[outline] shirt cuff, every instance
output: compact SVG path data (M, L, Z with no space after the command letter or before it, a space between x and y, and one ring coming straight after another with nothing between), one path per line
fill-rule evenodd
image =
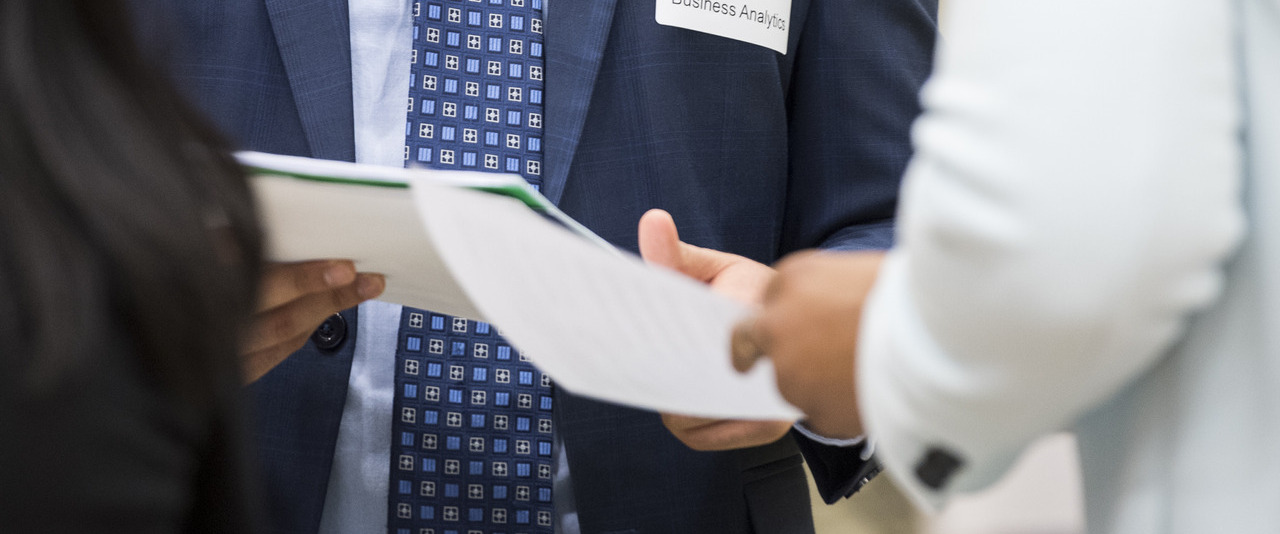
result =
M796 422L793 426L794 429L809 439L818 443L829 446L838 447L853 447L861 444L866 443L866 447L861 451L860 456L862 460L866 461L870 459L874 452L874 440L869 440L865 434L854 438L846 439L832 438L820 435L807 427L801 422Z

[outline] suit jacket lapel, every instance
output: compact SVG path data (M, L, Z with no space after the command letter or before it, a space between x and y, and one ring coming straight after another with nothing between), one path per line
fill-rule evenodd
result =
M558 203L564 191L566 179L578 144L612 22L616 0L553 0L549 2L545 26L546 70L546 93L544 143L545 173L543 179L543 193L553 202Z
M354 161L354 130L348 6L345 0L323 0L308 2L298 2L291 0L264 0L311 152L311 156L319 158Z
M351 360L345 348L343 357L319 353L312 349L305 354L296 354L280 366L299 365L308 367L273 373L280 380L297 382L264 386L264 396L287 391L284 399L267 399L293 420L286 422L288 431L263 445L269 459L278 463L269 482L273 494L287 495L287 504L273 503L277 526L292 532L314 532L319 528L346 391L346 384ZM346 0L316 0L308 2L289 0L264 0L311 157L354 161L354 128L348 9ZM298 398L314 403L305 407L309 415L301 416L289 411L298 409ZM355 313L346 313L348 324L354 325ZM264 434L275 436L279 429Z

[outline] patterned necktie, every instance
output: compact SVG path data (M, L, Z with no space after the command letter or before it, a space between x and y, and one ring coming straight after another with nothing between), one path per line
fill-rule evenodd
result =
M388 530L396 534L552 534L552 382L487 324L406 307L402 313L397 345ZM421 164L436 168L518 173L536 187L540 187L543 78L541 0L437 0L414 2L413 62L405 147L406 165Z

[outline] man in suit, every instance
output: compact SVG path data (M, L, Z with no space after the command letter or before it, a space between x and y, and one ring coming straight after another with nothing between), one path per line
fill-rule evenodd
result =
M545 116L541 186L545 195L586 226L623 249L636 250L636 222L647 208L664 207L678 219L685 241L767 262L798 248L877 249L889 246L898 178L909 155L908 128L918 110L917 91L930 69L936 3L929 1L865 0L845 2L793 0L785 55L751 43L655 23L655 3L614 0L553 0L545 12ZM580 398L558 389L556 398L557 529L566 532L811 532L800 453L785 424L670 420L683 437L720 452L695 452L667 433L659 415ZM135 0L157 10L140 10L149 28L167 11L168 33L181 37L167 63L192 96L246 149L320 158L388 163L385 152L402 153L401 143L373 145L362 133L375 115L397 111L403 128L403 99L392 109L371 105L368 70L379 48L364 41L367 14L354 1L322 0L301 5L280 0L231 0L215 4ZM276 530L284 532L383 528L386 511L386 424L368 410L383 397L363 390L376 358L370 341L400 316L385 303L370 303L327 320L310 342L262 376L252 387L259 400L260 438ZM845 450L801 438L820 487L830 501L849 494L876 470L856 446ZM333 293L332 309L360 298L348 266L329 279L316 273L334 264L303 264L280 279L313 280L291 295L275 300L290 312L330 313L326 306L289 304ZM407 76L409 56L385 52L392 67L376 71L396 85ZM289 347L282 332L257 346L270 348Z

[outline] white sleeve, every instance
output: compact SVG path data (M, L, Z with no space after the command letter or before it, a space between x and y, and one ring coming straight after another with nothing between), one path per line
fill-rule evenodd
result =
M963 0L952 7L933 76L923 92L925 113L912 131L917 151L905 178L896 249L892 251L864 311L857 371L860 410L882 463L922 506L937 506L952 492L977 489L994 481L1034 436L1063 427L1147 369L1181 333L1188 315L1216 298L1222 283L1220 265L1242 234L1237 109L1229 6L1227 0ZM948 453L940 465L930 465L930 450Z

